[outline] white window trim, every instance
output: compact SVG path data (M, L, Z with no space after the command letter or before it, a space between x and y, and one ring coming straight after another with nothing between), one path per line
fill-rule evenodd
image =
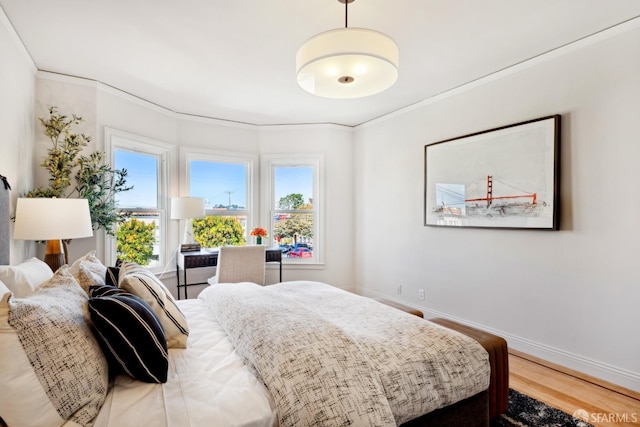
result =
M115 164L114 151L115 147L147 154L157 155L160 159L158 175L160 190L158 197L158 208L161 212L160 237L161 241L158 266L149 269L155 273L160 273L165 271L171 258L168 248L172 247L170 241L169 207L168 203L172 170L171 163L171 152L175 150L175 146L158 140L115 129L105 127L105 152L111 165ZM116 265L116 241L115 237L107 235L105 241L105 265Z
M248 240L248 234L251 229L257 226L256 224L259 217L258 210L259 205L258 201L259 189L259 185L257 169L258 163L258 156L254 154L224 151L192 147L180 147L180 163L181 167L180 186L180 196L190 196L190 161L195 160L228 163L234 163L245 164L247 173L246 180L248 186L247 191L246 211L239 211L245 213L247 217L247 236L244 237Z
M313 166L314 172L313 202L316 218L314 225L314 256L310 259L290 259L283 256L283 263L296 268L317 268L324 265L325 242L324 238L326 226L324 220L325 189L324 172L324 155L319 153L287 153L283 154L261 154L261 181L262 185L261 200L261 218L264 224L268 224L269 234L273 236L272 223L275 207L275 183L273 179L273 168L285 166Z

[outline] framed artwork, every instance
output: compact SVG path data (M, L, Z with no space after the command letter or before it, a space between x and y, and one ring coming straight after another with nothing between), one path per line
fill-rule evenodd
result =
M559 216L560 115L554 115L433 143L425 146L425 187L424 218L426 226L558 230Z

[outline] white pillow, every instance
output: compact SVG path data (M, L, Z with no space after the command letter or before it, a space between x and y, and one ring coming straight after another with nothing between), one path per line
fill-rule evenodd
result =
M0 300L4 299L7 293L11 293L11 291L0 279Z
M41 286L37 292L26 298L13 298L10 293L0 290L0 371L0 413L7 425L24 426L60 426L66 423L83 426L91 425L104 401L108 390L108 368L106 360L87 322L87 297L65 266L56 272L52 279Z
M26 297L33 293L37 288L48 280L53 277L53 273L50 267L42 261L36 258L32 258L14 266L0 266L0 280L9 288L16 298L21 298Z
M94 285L97 286L101 286L105 285L105 277L107 269L96 256L95 250L88 253L74 262L69 268L69 271L74 277L87 294L89 294L89 287Z
M168 348L186 348L189 331L185 316L177 306L172 296L159 279L151 272L146 268L134 263L126 261L122 263L119 273L119 287L130 293L134 294L149 304L158 317L165 333Z

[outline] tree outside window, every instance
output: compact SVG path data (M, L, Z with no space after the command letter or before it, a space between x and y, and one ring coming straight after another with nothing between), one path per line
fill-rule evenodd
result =
M255 158L238 154L224 153L206 150L184 149L182 153L190 196L203 198L206 217L192 220L195 240L203 247L208 248L212 247L246 245L250 226L253 201L252 197L254 181L254 168Z
M321 252L318 236L320 224L318 201L321 163L321 159L314 156L303 156L299 158L274 156L264 156L270 172L268 176L268 188L270 188L270 208L272 244L279 246L288 262L305 263L322 263L320 256Z

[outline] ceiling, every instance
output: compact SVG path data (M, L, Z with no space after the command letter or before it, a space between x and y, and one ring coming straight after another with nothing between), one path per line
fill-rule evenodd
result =
M330 123L354 126L403 108L621 23L640 16L640 0L357 0L349 6L349 27L363 27L383 32L395 40L400 49L400 74L396 84L384 92L362 99L334 100L315 97L297 86L295 72L295 54L300 45L315 34L344 26L344 5L335 0L181 0L0 0L0 4L39 70L95 80L179 113L259 125Z

